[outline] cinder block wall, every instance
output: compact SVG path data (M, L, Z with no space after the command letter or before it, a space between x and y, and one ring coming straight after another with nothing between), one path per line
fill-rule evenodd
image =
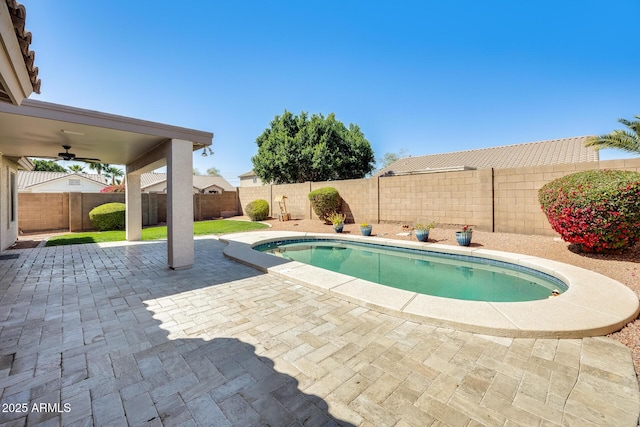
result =
M439 224L458 225L468 224L480 230L525 234L556 236L540 208L537 197L538 190L546 183L558 178L581 170L602 169L619 169L640 172L640 158L585 163L496 170L488 169L422 174L353 180L238 188L239 198L242 208L251 201L260 198L272 201L272 212L277 213L277 206L273 205L272 196L283 194L287 196L287 205L295 218L305 219L317 218L310 207L307 196L310 191L321 187L332 186L338 190L343 200L343 212L347 214L349 222L394 222L412 224L419 220L434 221Z
M479 229L491 231L493 226L492 221L492 170L488 169L400 176L379 178L380 198L380 220L384 222L399 222L413 224L418 221L435 221L441 224L469 224Z
M500 232L554 236L558 234L553 231L540 207L538 200L538 190L545 184L563 176L583 170L602 169L616 169L640 172L640 158L574 164L495 170L494 175L495 207L495 231Z
M18 219L19 229L24 232L33 232L49 230L65 229L69 229L69 193L18 193Z

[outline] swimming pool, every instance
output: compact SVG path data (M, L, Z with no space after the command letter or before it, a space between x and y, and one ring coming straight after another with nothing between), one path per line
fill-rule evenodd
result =
M374 310L383 315L389 315L434 326L503 337L554 338L577 338L607 334L618 330L637 317L640 312L640 305L637 295L626 286L604 275L568 264L528 255L490 250L479 247L465 247L374 237L286 231L261 230L220 236L220 241L226 245L223 251L226 258L248 265L294 287L306 286L312 293L319 292ZM500 261L536 270L559 279L567 285L567 290L557 297L517 302L474 301L440 297L382 285L346 274L332 271L253 250L258 245L286 240L308 239L321 240L336 239L346 242L357 242L461 256L469 256L492 262Z
M404 248L397 248L362 242L347 242L335 239L290 239L261 244L253 247L254 250L267 253L388 286L409 291L441 297L477 301L510 302L539 300L559 295L567 289L566 284L557 278L533 269L500 261L467 256Z

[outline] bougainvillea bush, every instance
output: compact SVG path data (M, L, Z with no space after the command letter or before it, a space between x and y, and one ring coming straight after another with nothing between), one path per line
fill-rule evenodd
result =
M548 183L539 190L538 197L542 208L553 229L566 241L577 244L586 252L619 252L634 245L640 238L640 173L630 171L608 170L591 170L568 175Z

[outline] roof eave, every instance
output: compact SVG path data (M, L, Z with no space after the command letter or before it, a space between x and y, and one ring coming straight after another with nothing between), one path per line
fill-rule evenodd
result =
M19 105L34 92L34 88L31 79L16 33L7 2L3 0L0 4L0 83L4 91L12 104Z

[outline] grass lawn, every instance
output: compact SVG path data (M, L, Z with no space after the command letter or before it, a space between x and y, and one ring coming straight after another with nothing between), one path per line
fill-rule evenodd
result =
M194 222L194 235L223 234L237 232L249 231L267 228L267 225L260 223L243 221L227 220L212 220L206 221ZM117 231L71 233L50 238L47 242L45 246L53 246L77 244L105 242L122 241L126 239L124 230ZM163 239L167 237L167 226L148 227L142 230L142 240L152 240Z

